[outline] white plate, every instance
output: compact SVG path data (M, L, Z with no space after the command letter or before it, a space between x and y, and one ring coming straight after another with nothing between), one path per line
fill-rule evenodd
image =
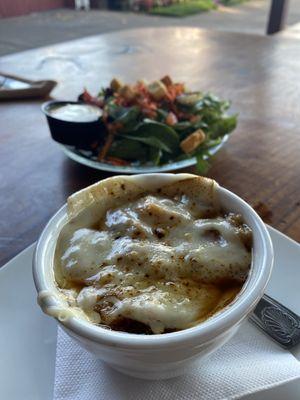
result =
M133 166L135 165L127 166L115 166L111 164L101 162L87 157L88 151L81 150L77 150L72 146L62 145L61 143L61 148L68 157L77 162L95 169L117 173L129 174L165 172L172 171L196 165L197 161L195 157L175 162L168 163L160 166ZM208 153L212 156L217 153L228 139L228 135L225 135L222 140L219 144L209 149ZM206 159L209 157L203 157Z
M0 269L0 319L1 323L0 334L0 398L4 400L52 400L53 391L55 359L56 333L57 326L55 320L43 315L36 303L36 292L32 281L31 264L34 246L33 244ZM270 233L273 241L275 252L275 263L273 275L266 292L300 315L299 287L300 277L300 245L270 227ZM242 398L248 400L300 400L300 380Z

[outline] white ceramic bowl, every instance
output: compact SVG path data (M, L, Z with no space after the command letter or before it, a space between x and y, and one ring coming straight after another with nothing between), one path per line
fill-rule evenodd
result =
M217 349L232 337L242 322L251 312L262 296L271 273L273 262L273 252L271 240L265 225L257 214L245 201L226 189L218 187L217 192L223 209L242 214L244 220L253 231L253 257L251 271L241 293L231 305L204 322L194 327L181 331L159 335L142 335L113 331L98 327L84 320L73 317L64 321L59 321L60 326L81 345L98 358L109 364L113 368L131 376L149 379L163 379L183 374L192 367L194 362L202 359ZM49 291L54 295L46 296L40 304L42 308L59 306L61 301L54 283L53 266L53 259L56 242L59 232L67 220L66 204L51 219L43 231L37 244L33 264L34 281L38 292ZM151 174L143 176L144 182L158 180L163 184L175 178L173 174ZM136 175L136 180L141 179L141 175Z

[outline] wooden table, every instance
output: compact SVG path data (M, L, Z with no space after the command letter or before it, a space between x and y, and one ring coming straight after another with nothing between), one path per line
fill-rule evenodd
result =
M84 86L95 93L116 75L125 81L133 82L138 78L154 79L168 73L176 80L187 82L188 87L213 91L223 97L232 99L233 109L240 114L238 128L213 162L209 175L256 207L268 223L300 242L300 78L300 42L282 38L264 37L231 33L210 32L192 28L130 30L92 37L3 57L0 61L0 71L21 75L34 79L56 79L59 83L52 95L57 99L75 99ZM51 140L45 118L40 110L41 101L26 100L0 104L1 119L0 142L0 186L1 190L0 213L0 265L36 240L47 220L65 201L71 193L108 175L77 164L66 158L56 143Z

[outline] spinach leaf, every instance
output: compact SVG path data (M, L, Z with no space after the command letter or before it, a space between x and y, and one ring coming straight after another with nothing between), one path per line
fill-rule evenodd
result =
M197 158L197 162L196 167L198 172L202 174L205 174L208 170L210 168L210 164L207 160L203 159L203 156L200 156L200 155L195 158Z
M217 121L212 124L210 128L210 138L215 139L213 138L221 137L231 132L236 128L237 124L237 115L233 115L231 116L224 116Z
M135 106L128 108L124 108L122 114L115 120L125 125L132 122L137 123L137 119L140 112L139 108Z
M192 92L188 93L184 93L176 98L176 101L179 106L186 109L192 108L198 103L202 100L203 96L204 95L200 92Z
M178 162L179 161L185 160L191 158L191 155L189 154L183 153L179 155L173 160Z
M160 149L170 152L177 152L179 149L179 137L176 131L168 125L154 121L149 119L145 119L132 134L134 137L150 139L158 139L153 141L153 143L158 141L164 145L159 147ZM157 145L153 147L158 147Z
M193 127L195 131L196 130L200 128L203 129L203 128L207 128L208 126L206 122L205 123L203 119L201 119L193 123Z
M183 131L193 128L193 124L189 121L182 121L177 123L172 127L177 131Z
M210 168L210 164L208 161L209 157L210 159L210 154L207 148L198 148L198 149L195 154L197 162L196 167L198 172L202 174L205 174L208 170Z
M143 161L147 159L147 148L141 143L133 140L127 139L115 139L109 151L108 155L110 156L128 160L136 160Z
M159 165L162 154L162 151L158 148L153 147L149 147L148 154L148 160L154 165Z
M161 108L158 108L156 112L157 112L157 121L160 122L164 122L166 119L169 112Z
M205 141L202 145L202 148L205 149L209 150L210 149L213 147L217 146L218 145L222 142L222 137L218 137L217 139L209 139Z
M221 100L216 96L210 93L208 93L204 96L203 101L203 107L207 107L208 108L213 109L217 112L222 113L226 111L230 106L230 102L226 100L225 101Z
M121 122L122 123L126 123L133 119L137 118L137 117L139 113L139 108L135 106L131 107L125 107L118 105L114 103L114 99L113 97L112 101L109 101L106 106L106 112L107 110L109 116L115 121Z
M141 135L136 135L122 134L122 137L124 137L131 140L131 141L135 141L146 144L146 145L154 147L167 152L170 153L172 153L172 151L169 146L157 137L153 136L145 137Z
M140 111L139 107L135 106L129 107L125 107L117 105L113 102L108 102L106 109L110 118L112 118L113 122L118 122L123 125L121 130L120 128L120 132L129 132L133 130L137 127L140 122Z
M172 128L165 124L154 121L152 120L146 119L138 125L137 129L131 132L126 134L122 134L122 137L140 142L151 147L153 147L170 154L177 153L179 150L179 138L177 133Z

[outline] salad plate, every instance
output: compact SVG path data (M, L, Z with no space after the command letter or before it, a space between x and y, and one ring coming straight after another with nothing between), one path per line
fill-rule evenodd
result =
M33 283L31 267L33 254L35 245L33 244L22 252L0 269L0 317L1 321L0 340L0 387L1 399L20 400L53 400L57 330L57 324L55 320L43 314L36 302L36 290ZM269 227L269 232L274 245L275 259L274 270L266 291L271 296L298 314L300 314L299 291L298 284L300 277L299 259L300 255L300 245L274 229ZM245 400L298 400L300 396L300 380L296 380L277 387L242 397ZM299 359L300 351L293 354ZM110 396L104 400L113 400Z
M124 165L115 165L103 162L98 161L96 157L92 158L88 150L83 150L77 149L73 146L64 145L60 144L63 151L68 157L74 161L89 167L100 170L105 171L116 173L132 174L143 173L147 173L168 172L177 170L193 166L197 164L197 158L195 157L190 158L174 162L167 163L163 165L156 166L148 165L136 165L132 164L128 166ZM215 146L211 147L208 151L208 155L203 156L205 161L210 157L214 155L221 149L228 139L229 135L225 135L220 143Z
M151 173L172 171L196 165L197 171L203 175L209 167L209 160L224 144L237 125L238 115L230 113L231 101L220 98L211 92L193 91L187 89L184 83L175 82L168 76L149 83L141 79L133 84L124 84L116 78L112 79L109 86L102 88L96 96L91 95L86 88L76 101L67 101L55 100L44 103L42 109L47 119L52 139L59 143L67 156L77 162L96 169L118 173Z

